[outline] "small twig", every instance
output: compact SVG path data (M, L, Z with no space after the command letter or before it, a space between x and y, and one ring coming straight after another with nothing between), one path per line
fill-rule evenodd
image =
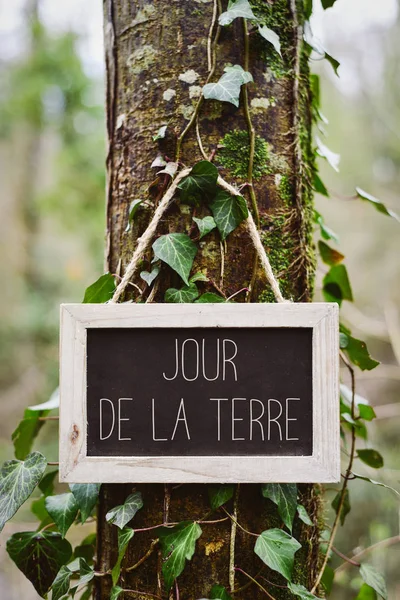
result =
M162 527L173 527L179 524L178 522L164 522L164 523L152 526L146 527L147 528L134 529L135 533L137 533L149 531Z
M221 257L220 274L220 287L223 288L224 277L224 273L225 257L224 245L222 241L220 241L220 253Z
M49 524L48 524L42 528L41 527L40 532L42 532L53 527L57 527L55 523L54 522Z
M39 417L38 420L41 421L52 421L59 420L59 416L48 416L46 417Z
M235 567L235 570L240 572L250 579L253 583L259 587L271 600L276 600L259 582L250 575L247 573L242 569L238 567Z
M231 520L236 522L236 524L241 530L247 534L258 538L259 536L259 534L254 533L247 530L225 509L223 505L222 507L221 507Z
M239 294L243 292L246 292L250 289L246 287L245 287L243 288L242 288L230 296L226 299L226 302L228 302L238 295Z
M336 548L333 546L332 545L331 549L334 553L345 561L354 566L359 567L360 567L360 563L355 561L352 559L348 557Z
M229 518L230 517L225 517L220 519L214 520L206 520L196 521L196 523L201 524L215 524L223 522L228 520Z
M162 600L162 597L158 595L153 594L148 592L145 592L137 590L129 589L123 589L123 593L132 594L134 594L140 597L141 597L145 596L150 598L154 598L157 600Z
M332 550L337 531L339 526L342 509L344 504L348 481L351 476L355 450L356 440L355 427L352 427L351 432L351 445L349 462L340 494L336 513L328 543L325 556L315 582L311 591L312 594L315 594L329 560L330 554ZM340 353L340 357L348 369L351 377L351 391L352 395L351 406L351 416L354 420L355 414L355 398L356 392L355 373L353 368L343 353Z
M379 548L388 547L394 544L400 543L400 534L380 541L368 547L356 554L351 557L351 561L356 562L366 554L375 550ZM347 568L350 562L345 562L335 569L335 573L341 572Z
M159 285L159 280L157 280L152 287L149 295L146 300L146 303L152 303L158 291Z
M60 463L58 462L47 462L47 465L50 466L59 466Z
M153 540L150 546L150 547L144 556L136 563L130 567L126 568L125 571L128 572L135 570L148 559L153 552L159 541L158 537L157 539Z
M240 489L240 484L238 484L236 489L233 506L233 518L231 522L230 550L229 563L229 584L231 593L235 587L235 552L236 534L237 528L238 506L239 497Z
M175 586L176 600L180 600L179 586L178 585L177 579L175 579Z

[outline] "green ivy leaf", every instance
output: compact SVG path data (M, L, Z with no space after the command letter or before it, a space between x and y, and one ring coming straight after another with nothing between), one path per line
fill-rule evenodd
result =
M193 262L197 252L196 246L186 233L171 233L162 236L155 241L152 247L156 257L160 259L167 264L180 275L186 285L189 285L188 277L192 268Z
M191 560L195 550L196 541L201 536L202 531L199 525L194 522L183 522L172 528L161 528L159 531L159 537L162 553L164 560L162 571L167 592L170 590L174 581L182 572L185 566L186 560Z
M24 532L16 533L9 538L7 542L6 548L9 555L16 565L29 580L33 585L38 594L44 598L58 573L61 567L67 563L72 553L72 549L70 544L67 540L63 539L59 533L44 531L42 532Z
M391 217L400 222L400 217L393 211L385 206L380 200L361 189L361 188L357 187L356 190L357 195L360 199L368 202L375 207L377 211L381 213Z
M79 560L79 577L78 581L74 582L71 587L72 595L73 597L77 590L82 588L82 586L89 584L93 580L94 576L94 568L88 565L85 559L80 557Z
M320 194L326 197L330 196L328 191L326 187L317 173L315 173L314 176L313 186L315 191Z
M227 592L226 588L221 585L215 584L212 588L210 594L210 600L232 600L232 596Z
M98 497L100 489L101 484L70 484L70 489L75 499L77 504L80 511L81 523L83 524L87 520L96 504Z
M197 303L224 303L227 301L223 297L216 294L212 292L207 292L203 294L194 302Z
M371 421L376 418L376 415L374 410L372 406L366 404L360 403L362 404L358 404L359 416L362 420L363 419L367 421Z
M324 10L325 10L333 6L336 1L337 0L321 0L321 3Z
M45 501L45 507L49 514L53 519L63 538L64 537L77 516L78 510L78 505L73 494L71 492L53 496L48 496Z
M94 563L94 557L96 550L96 533L91 533L83 539L79 545L75 547L74 552L74 559L84 558L87 563L91 565Z
M47 473L47 474L43 476L38 486L43 495L46 497L52 494L54 490L54 480L57 475L60 471L57 469Z
M114 277L109 272L103 275L95 282L86 289L83 301L83 303L103 303L108 302L111 298L115 290L115 281Z
M351 336L350 331L341 324L340 327L341 334L340 339L340 346L348 356L351 362L357 366L362 370L371 370L377 367L380 363L371 357L365 342Z
M375 592L373 588L364 583L360 589L360 590L355 600L376 600L377 598L376 592Z
M130 204L128 215L128 223L125 230L127 232L131 229L131 225L138 210L143 201L143 199L134 199Z
M117 561L112 570L112 581L114 586L116 585L119 579L120 574L121 570L121 564L126 552L128 546L130 541L134 535L134 530L130 528L125 527L125 528L118 530L118 556Z
M240 65L235 65L230 67L225 67L224 73L218 82L205 84L202 92L205 99L217 100L223 102L229 102L239 108L239 99L241 88L241 86L253 81L253 78L251 74L243 69Z
M140 277L146 282L149 287L151 286L153 282L159 274L160 272L160 266L156 265L152 268L151 272L145 271L140 272Z
M234 491L234 485L228 484L221 484L217 485L208 485L208 492L211 508L215 510L226 503L233 497Z
M193 303L199 295L197 287L194 283L191 283L187 286L185 286L180 289L170 288L165 292L164 299L165 303Z
M307 525L312 526L314 525L307 512L304 506L298 503L297 508L297 512L299 517L301 521Z
M331 65L336 75L339 77L338 70L338 69L340 66L340 62L331 55L325 51L325 53L324 57Z
M262 493L263 497L269 499L277 505L279 514L281 516L282 520L291 533L293 522L297 507L297 484L277 484L271 483L262 485Z
M258 29L259 34L267 41L272 44L277 53L282 57L281 50L280 37L271 29L264 25L265 26L259 26Z
M400 498L400 494L399 491L388 485L383 483L361 475L353 472L353 474L356 478L373 484L378 486L383 487L393 492Z
M253 20L257 20L257 19L253 12L248 0L229 0L227 11L222 13L219 18L219 25L224 26L231 24L236 18L243 18Z
M210 281L209 280L205 273L204 273L200 271L191 276L189 280L190 283L194 283L198 281L206 282Z
M327 302L336 302L340 305L343 300L353 301L352 291L346 267L340 264L339 265L333 266L325 276L323 280L323 294Z
M203 160L196 163L192 168L188 176L183 179L178 185L178 189L180 190L180 196L181 202L188 204L198 204L203 200L207 199L215 194L218 176L218 169L209 161Z
M270 529L261 533L256 542L254 551L268 567L284 576L290 582L294 563L294 555L302 546L297 540L281 529Z
M323 241L320 240L318 243L319 252L322 259L324 263L328 264L329 266L333 266L338 264L344 260L345 256L339 252L335 249L331 247Z
M351 509L349 493L348 489L346 489L345 492L343 505L341 511L340 518L340 522L343 527L347 515ZM338 513L340 497L342 492L338 492L333 500L331 504L332 508L334 509L336 514Z
M114 586L111 590L110 595L110 600L116 600L119 598L120 594L124 592L123 588L122 588L118 586Z
M44 473L47 466L47 462L44 456L38 452L34 452L29 454L25 461L12 460L4 463L0 471L0 531L3 529L4 525L17 511L29 497L39 483Z
M384 600L388 599L386 584L383 575L373 567L365 563L362 563L360 569L360 574L365 583L374 589Z
M109 511L106 515L107 522L111 523L122 529L132 520L135 515L143 506L142 496L140 492L135 492L128 496L125 501L124 504L117 506Z
M329 595L332 589L335 573L334 569L328 565L327 565L324 570L321 580L322 587L323 587L326 593L326 595Z
M51 587L52 591L52 596L51 600L59 600L68 594L70 586L70 581L72 576L72 572L68 568L67 566L63 565L59 571Z
M160 127L157 133L157 134L152 137L153 141L157 141L160 139L164 139L166 135L167 127L167 125L163 125L165 126Z
M229 234L237 228L240 223L248 217L248 211L246 201L242 196L232 195L223 190L219 190L213 201L210 204L210 208L221 236L222 240L225 240Z
M30 452L32 448L35 439L45 422L38 419L48 415L49 411L39 411L28 409L24 410L24 417L12 434L12 441L13 441L15 457L20 460L24 460Z
M289 582L288 585L289 590L297 597L301 599L302 600L314 600L312 599L320 600L320 599L307 590L303 585L300 585Z
M316 137L317 147L317 153L320 157L325 158L332 168L337 172L339 172L340 155L331 151L320 139L319 137Z
M321 236L326 240L332 239L333 240L338 243L339 239L336 233L326 225L322 216L318 211L314 211L314 221L320 228Z
M194 217L193 216L193 221L197 224L200 234L200 239L201 239L206 235L216 228L216 224L214 218L211 216L207 216L203 218L202 219Z
M379 452L373 449L362 449L357 451L357 455L359 459L369 466L376 469L382 468L384 466L384 462L383 458Z

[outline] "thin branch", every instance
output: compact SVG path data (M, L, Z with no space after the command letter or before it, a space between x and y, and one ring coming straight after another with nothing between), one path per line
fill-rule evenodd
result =
M229 581L230 591L232 592L235 587L235 551L236 535L237 527L238 507L240 488L240 484L238 484L236 489L233 506L233 518L231 522L230 550L229 561Z
M150 546L150 547L146 553L138 562L131 566L125 569L126 572L129 572L135 570L149 558L153 552L159 541L158 537L157 539L153 540Z
M253 583L259 587L271 600L276 600L259 582L250 575L247 573L242 569L238 567L235 567L235 570L240 572L250 579Z
M363 558L365 554L373 551L379 548L380 549L388 547L395 544L400 543L400 534L380 541L368 547L356 554L351 557L351 562L346 562L341 565L335 569L335 573L339 573L347 568L350 563L357 562L358 564L359 559Z
M123 589L123 593L130 594L134 594L140 598L144 596L146 597L153 598L157 600L162 600L162 597L148 592L138 591L140 590L127 589Z
M316 592L321 580L329 559L340 522L341 513L345 500L348 482L351 475L355 452L356 438L355 427L352 427L351 434L351 445L349 461L339 498L336 515L333 524L325 556L315 582L311 591L312 595ZM351 406L351 417L355 419L355 398L356 392L355 373L353 368L343 353L339 355L349 371L351 379L351 391L352 395Z
M59 420L59 416L48 416L46 417L39 417L38 420L41 421L54 421Z
M336 548L333 545L332 548L331 548L334 553L341 558L346 562L354 566L359 567L360 567L360 563L355 561L352 559L348 557Z
M249 535L256 537L259 537L259 534L254 533L247 530L225 509L223 505L222 508L224 512L225 512L232 521L235 521L236 525L244 532Z

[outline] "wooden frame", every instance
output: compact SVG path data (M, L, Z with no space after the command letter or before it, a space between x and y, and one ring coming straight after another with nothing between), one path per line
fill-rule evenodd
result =
M60 383L60 481L80 483L95 482L200 482L204 483L231 482L338 482L340 478L339 397L339 380L338 306L332 303L286 304L65 304L61 306ZM167 457L87 457L86 452L86 336L87 328L153 328L252 327L313 328L313 451L311 456L229 456L195 457L191 456Z

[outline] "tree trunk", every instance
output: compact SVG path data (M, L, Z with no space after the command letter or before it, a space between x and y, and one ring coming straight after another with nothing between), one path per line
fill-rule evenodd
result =
M179 162L189 167L202 158L199 141L226 180L239 186L250 183L248 169L253 127L255 135L253 187L247 185L243 191L259 225L260 234L284 296L299 302L311 300L315 261L312 248L312 191L313 155L311 145L311 101L307 52L302 43L301 27L304 20L303 0L252 0L252 7L257 16L280 36L283 58L256 32L247 33L243 19L238 18L228 27L219 28L212 16L227 8L227 0L157 0L104 0L107 77L108 158L107 261L110 272L122 276L135 247L168 183L168 176L158 177L151 165L158 153L173 161L179 153ZM193 557L179 578L180 597L184 600L208 598L212 585L218 583L229 589L244 588L235 594L235 600L265 598L265 594L241 572L234 572L235 564L253 577L262 569L267 580L283 585L284 581L265 566L253 552L255 539L227 521L204 526ZM134 487L142 492L145 507L135 516L135 528L143 528L169 521L202 520L210 511L206 485L125 485L102 485L98 523L98 570L108 571L117 558L117 528L105 522L106 511L123 502ZM259 264L244 223L221 244L217 234L211 233L200 244L194 270L206 272L209 282L199 282L200 289L230 296L245 288L234 301L271 302L275 299ZM120 582L123 588L154 595L167 599L161 580L161 559L157 546L135 570L126 571L146 554L156 536L153 530L135 535L128 549ZM262 498L259 485L240 485L227 508L244 528L255 533L281 524L275 505ZM239 109L227 102L205 100L200 106L197 131L193 113L211 70L211 82L218 81L228 63L239 65L251 72L255 83L242 88ZM293 534L302 542L302 549L296 554L295 581L310 587L318 566L318 527L310 528L296 518ZM204 217L208 210L173 202L156 235L171 232L193 233L192 216ZM311 485L299 486L301 501L317 524L319 517L319 494ZM168 267L163 267L151 300L162 303L166 288L179 286L179 280ZM129 204L138 197L147 201L127 231ZM96 579L96 598L108 599L111 587L110 577ZM287 590L262 582L276 599L292 597ZM149 289L139 277L133 281L142 290L141 301L148 298ZM162 125L168 125L165 137L153 142L153 137ZM152 256L149 251L143 258L143 270L149 270ZM140 293L131 285L129 296L137 300ZM222 518L225 513L215 513L210 519Z

